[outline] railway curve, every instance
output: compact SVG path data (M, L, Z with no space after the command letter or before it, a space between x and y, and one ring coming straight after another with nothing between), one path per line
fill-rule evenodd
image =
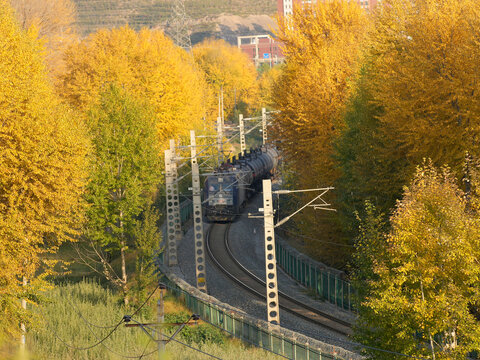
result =
M212 224L207 235L207 239L206 243L207 251L213 263L225 274L232 280L257 297L262 299L266 299L266 293L265 282L240 264L233 255L228 243L228 237L230 224ZM324 312L304 304L288 295L279 291L279 304L280 308L304 319L310 322L343 335L349 335L352 333L351 324L343 320L338 319Z

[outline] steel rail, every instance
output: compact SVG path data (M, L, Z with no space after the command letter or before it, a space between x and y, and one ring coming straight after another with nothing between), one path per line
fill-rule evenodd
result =
M212 224L208 232L206 246L210 257L217 267L231 279L236 283L244 288L248 291L265 300L266 298L266 287L265 282L247 269L234 257L228 245L228 235L230 228L230 224ZM314 308L303 303L282 292L279 292L279 302L280 308L315 324L336 332L343 335L352 335L351 324L345 321L336 318L331 315Z

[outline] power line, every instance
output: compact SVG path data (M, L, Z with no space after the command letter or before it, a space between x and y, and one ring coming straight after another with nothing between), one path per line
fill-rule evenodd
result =
M149 343L150 345L150 340L140 356L136 355L125 355L113 350L104 343L102 341L101 345L106 349L112 353L123 358L130 359L140 359L145 356L148 356L156 352L158 350L155 350L147 354L145 354L146 348L147 350ZM92 333L94 337L98 339L97 335L96 335L88 324L87 323L88 330ZM122 320L126 319L124 317Z
M173 336L169 336L164 334L164 338L165 337L169 339L169 341L173 341L185 346L191 349L196 351L213 358L219 360L224 360L212 354L206 352L182 342L173 338L176 334L176 332ZM154 331L156 330L147 325L143 325L143 323L141 326L150 330ZM190 317L188 321L187 322L192 318ZM138 322L132 319L134 321L138 323ZM185 322L184 325L186 324Z
M123 317L116 325L113 330L110 331L108 335L103 338L96 343L90 346L80 347L75 346L68 343L59 336L55 329L51 328L51 329L54 334L54 336L66 346L75 350L88 350L93 348L101 344L111 336L118 328L124 321Z
M187 347L191 349L201 353L215 359L219 360L223 360L223 359L216 356L208 353L199 349L182 342L178 340L172 338L171 340Z
M148 347L152 340L151 336L150 338L149 336L149 340L142 353L138 358L138 359L142 359L143 357L151 355L157 351L159 350L157 348L155 351L148 354L146 354L146 351Z
M97 328L104 329L115 328L113 327L118 326L115 324L106 326L102 326L95 324L94 324L87 320L83 314L80 310L74 303L75 302L71 301L67 300L68 303L73 307L80 317L81 318L83 319L86 324Z
M149 300L160 286L160 284L157 284L157 285L153 291L150 294L140 307L139 307L129 316L132 317L140 311L143 307Z
M77 308L77 311L82 319L86 322L90 332L91 332L98 341L94 344L89 346L79 347L71 344L66 341L59 336L55 329L51 328L51 329L54 334L54 336L66 346L75 350L88 350L93 348L101 344L107 348L110 351L116 354L125 358L139 358L139 356L126 356L116 352L108 348L104 343L118 328L122 323L126 321L127 317L128 316L124 316L116 325L110 326L98 326L94 324L89 322ZM105 337L101 339L95 334L91 328L91 326L102 328L113 328ZM136 309L130 317L136 314L140 311L153 295L160 285L159 283L155 289L154 289L141 306ZM69 304L75 308L75 305L69 301Z

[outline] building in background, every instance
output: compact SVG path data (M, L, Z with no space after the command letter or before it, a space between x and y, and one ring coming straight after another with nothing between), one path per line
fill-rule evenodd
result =
M323 0L278 0L277 4L278 14L284 16L288 15L293 13L295 6L302 6L306 4L313 4L317 2ZM373 10L381 0L352 0L357 2L360 6L368 11Z
M251 36L240 36L237 38L238 46L242 51L247 54L254 64L258 66L263 63L268 63L271 67L284 61L284 56L281 49L281 43L269 35L255 35Z
M238 48L248 55L252 62L257 66L263 63L267 63L271 66L284 61L284 56L282 50L282 43L269 35L252 35L250 36L241 36L237 37ZM309 4L314 4L321 0L277 0L278 15L285 16L293 14L295 8L299 6L302 7ZM381 0L351 0L358 3L358 5L367 11L373 10Z

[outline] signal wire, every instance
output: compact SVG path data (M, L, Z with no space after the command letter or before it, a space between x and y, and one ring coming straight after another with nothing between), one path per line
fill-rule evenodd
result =
M223 359L194 347L173 338L176 334L172 335L174 336L169 336L165 334L163 336L169 339L169 341L173 341L178 343L198 352L218 360L223 360ZM139 324L144 328L152 331L156 331L152 327L138 323L136 320L132 319L135 322ZM149 355L153 353L150 353L146 355ZM187 322L192 318L190 317L188 321ZM168 285L165 286L168 288Z
M92 323L88 320L85 317L81 311L74 303L75 302L69 301L67 300L68 303L73 307L80 317L81 318L83 319L86 324L96 328L105 329L113 328L117 325L115 324L107 326L102 326Z

